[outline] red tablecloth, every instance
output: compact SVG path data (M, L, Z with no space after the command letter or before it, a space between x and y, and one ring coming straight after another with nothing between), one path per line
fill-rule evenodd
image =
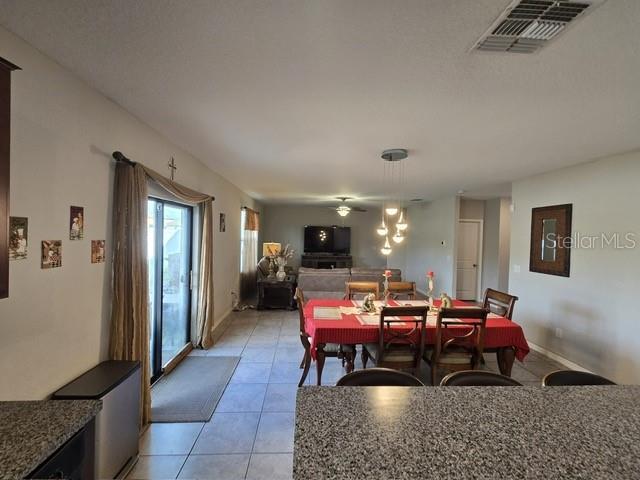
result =
M334 343L351 345L378 342L379 325L362 325L355 315L342 314L342 320L314 319L314 307L337 307L341 306L354 307L353 303L348 300L322 299L312 299L306 305L304 311L306 332L312 337L312 355L315 359L316 346L319 344ZM521 327L511 320L501 317L497 318L493 317L487 319L485 338L485 349L511 346L515 348L516 359L522 361L530 351ZM432 345L435 340L436 329L434 325L427 325L426 336L426 343ZM454 299L454 306L462 306L469 304ZM399 303L389 302L390 306L402 304L401 299Z

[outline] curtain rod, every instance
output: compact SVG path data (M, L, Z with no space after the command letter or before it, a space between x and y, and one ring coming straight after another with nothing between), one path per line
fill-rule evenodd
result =
M122 152L118 151L113 151L112 156L116 161L125 163L131 166L137 165L135 164L137 163L133 161L126 157ZM211 195L211 200L215 202L215 196Z

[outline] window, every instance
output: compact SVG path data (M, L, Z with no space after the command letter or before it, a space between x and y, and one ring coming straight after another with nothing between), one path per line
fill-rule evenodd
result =
M163 367L179 353L190 340L191 311L192 239L192 207L151 197L148 201L148 216L147 227L150 318L150 359L152 383L161 375Z

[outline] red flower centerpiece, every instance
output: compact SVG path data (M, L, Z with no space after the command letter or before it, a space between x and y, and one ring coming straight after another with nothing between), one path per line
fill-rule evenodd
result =
M434 272L429 270L427 273L427 293L428 301L429 305L433 305L433 300L434 280L434 276L435 278Z
M386 269L383 274L384 280L383 304L385 307L388 303L389 289L389 279L392 275L392 274L391 270Z

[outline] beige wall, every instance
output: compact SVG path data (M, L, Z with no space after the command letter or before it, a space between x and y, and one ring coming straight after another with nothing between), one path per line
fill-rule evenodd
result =
M426 284L426 271L431 270L436 274L435 289L436 296L443 292L453 295L456 278L455 262L456 258L456 234L459 210L459 198L451 196L428 203L408 207L408 219L409 227L404 249L393 253L389 259L389 267L403 268L403 277L409 281L415 281L419 290L424 291Z
M299 267L304 245L304 225L317 225L321 226L336 225L351 227L351 253L355 267L386 267L386 259L379 251L383 244L381 237L377 236L375 231L381 219L380 208L368 208L366 212L352 212L346 217L341 217L333 210L327 207L282 205L265 205L262 221L262 240L266 242L278 242L284 245L288 243L295 249L296 254L289 263L295 267Z
M521 298L515 308L514 319L523 326L528 340L577 364L619 382L640 383L640 338L637 334L640 323L638 304L640 261L640 190L637 185L640 178L640 150L518 181L513 184L512 195L515 209L512 218L510 290ZM572 231L583 236L593 236L630 233L638 244L633 249L621 249L599 245L594 248L573 248L571 254L571 270L569 278L529 272L531 208L566 203L573 204Z
M247 195L105 97L93 90L55 63L4 29L0 29L0 55L24 68L13 76L11 195L11 215L29 217L29 255L27 260L10 262L10 298L0 301L0 400L42 398L106 357L110 290L110 242L111 196L114 165L110 157L112 151L121 150L128 156L162 172L166 172L166 162L173 155L178 166L176 179L187 186L215 195L214 212L216 225L214 237L215 315L218 323L231 308L231 290L238 287L240 206L255 204ZM63 240L63 267L51 270L40 270L40 241L45 239ZM67 225L70 204L85 207L85 240L69 242ZM91 239L107 239L108 263L95 265L90 264L90 243ZM219 233L217 227L219 212L227 213L227 232Z

